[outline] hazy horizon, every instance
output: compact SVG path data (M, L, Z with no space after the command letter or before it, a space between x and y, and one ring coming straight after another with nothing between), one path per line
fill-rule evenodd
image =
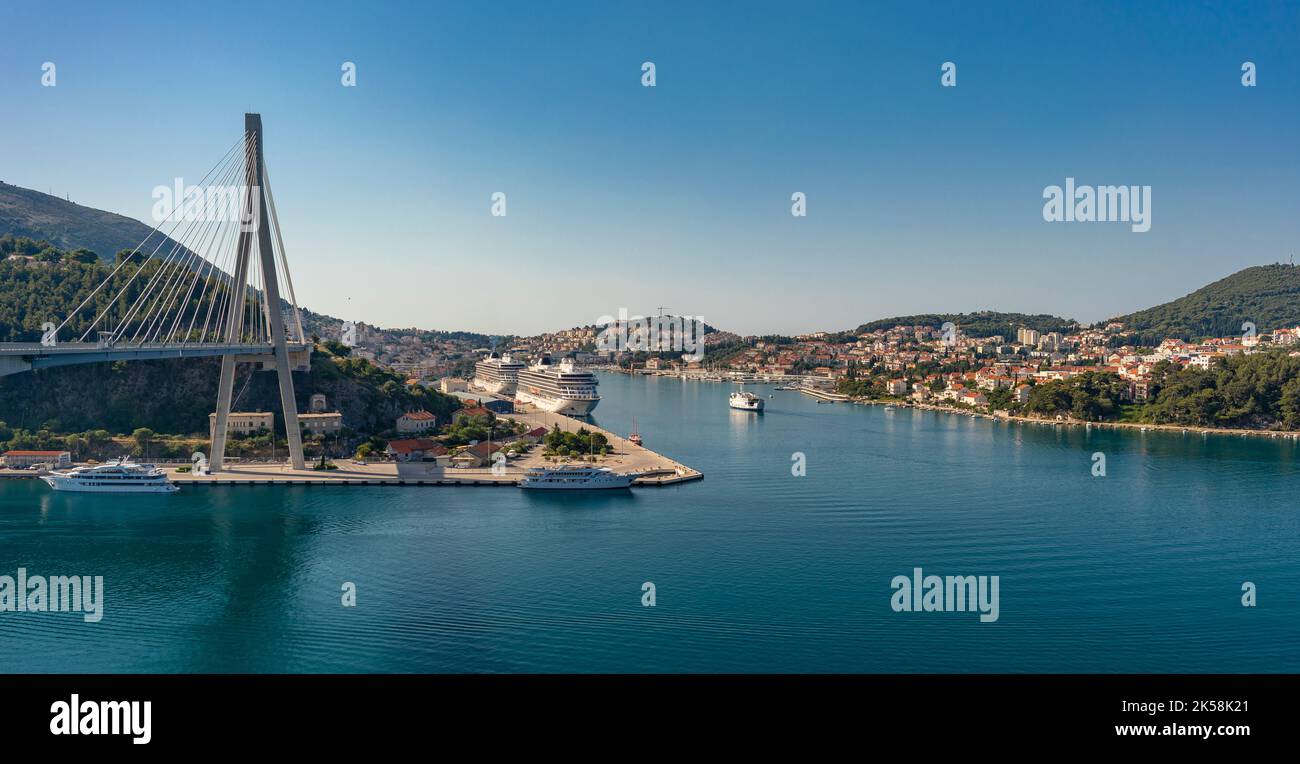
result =
M619 310L699 316L718 329L749 335L839 331L890 316L987 310L1051 314L1089 323L1167 302L1249 266L1288 261L1300 236L1293 198L1300 158L1293 131L1300 115L1300 64L1293 53L1300 11L1286 5L1223 9L1163 3L1024 10L940 4L927 8L792 8L779 4L610 8L597 3L431 7L414 3L367 6L328 2L294 8L235 2L215 11L177 7L164 18L136 8L59 3L0 9L5 28L17 31L0 51L0 87L12 118L0 122L0 179L150 223L153 187L200 177L241 133L246 110L264 115L267 157L299 301L314 311L380 326L526 335L588 325ZM1120 223L1045 223L1043 189L1066 182L1151 188L1151 228L1141 234ZM941 64L957 65L957 87L941 87ZM791 216L793 193L806 193L807 217ZM495 192L507 193L508 215L489 213ZM42 87L43 63L57 64L57 86ZM1258 67L1257 86L1241 86L1245 61ZM641 86L645 61L656 63L656 87ZM356 65L356 87L340 84L343 63Z

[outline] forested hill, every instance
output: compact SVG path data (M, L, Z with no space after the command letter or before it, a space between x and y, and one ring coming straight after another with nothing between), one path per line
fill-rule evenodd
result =
M970 313L948 314L922 314L881 319L861 325L855 330L858 334L901 326L928 326L939 327L946 322L952 322L963 335L973 337L1003 336L1008 339L1015 339L1017 328L1026 327L1037 330L1041 333L1054 332L1067 332L1077 324L1073 320L1045 314L1029 314L988 311L980 311Z
M108 310L96 328L112 328L129 313L132 304L147 287L149 277L163 265L159 260L146 261L145 255L137 253L114 274L114 265L103 262L87 249L64 251L45 241L35 242L27 238L0 234L0 284L0 342L35 342L41 339L41 324L47 320L59 324L101 283L108 279L108 285L93 296L58 337L60 341L77 339L101 311ZM191 299L191 305L198 301L197 293ZM38 255L26 255L33 250L38 250Z
M90 364L35 371L0 378L0 440L9 440L19 429L29 432L76 433L101 428L116 434L127 434L140 427L176 435L207 434L209 414L215 406L220 358ZM329 407L343 413L344 426L361 433L376 433L392 429L397 417L407 410L422 408L436 414L441 424L460 405L457 399L420 386L406 384L402 376L359 359L336 356L323 347L313 353L311 373L294 373L299 411L306 411L312 393L325 393ZM244 363L235 379L236 410L275 412L276 430L283 431L276 375L273 371L259 371Z
M136 248L150 234L152 227L132 218L81 205L44 193L0 182L0 234L9 233L16 237L26 237L36 241L45 241L60 249L69 251L81 248L94 252L103 260L111 261L120 250ZM155 233L150 243L156 246L163 240ZM170 252L174 243L169 241L162 251Z
M215 401L219 359L177 359L163 361L93 364L36 371L0 377L0 441L29 442L20 431L68 433L99 428L124 435L141 426L169 434L205 434ZM359 359L347 358L345 349L320 348L313 356L311 374L294 374L300 412L306 410L311 393L325 393L329 406L343 412L344 426L365 434L391 429L397 416L407 410L423 408L437 415L442 422L460 404L455 398L405 383L404 377ZM113 268L84 254L43 246L41 259L10 258L0 261L0 342L39 342L42 321L60 322ZM138 267L134 262L125 264L111 282L59 335L62 341L76 339L85 325L118 291L124 289L124 312L157 262ZM280 409L275 374L251 371L245 364L236 380L237 409L276 411ZM120 316L111 309L105 323L112 327ZM0 235L0 251L7 242L26 241ZM143 266L145 272L132 281L131 275ZM281 416L275 415L277 428L282 427Z
M1199 289L1181 298L1150 308L1110 319L1124 324L1125 330L1134 332L1136 336L1128 339L1138 344L1154 345L1166 338L1178 337L1185 340L1240 335L1244 321L1253 323L1261 333L1277 328L1300 326L1300 268L1284 263L1247 268Z

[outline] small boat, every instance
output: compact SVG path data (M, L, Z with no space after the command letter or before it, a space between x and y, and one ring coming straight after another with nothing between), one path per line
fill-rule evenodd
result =
M643 442L642 438L637 431L635 416L633 420L632 432L628 435L628 441L636 445L641 446Z
M734 409L758 412L763 412L765 405L765 400L755 394L743 391L743 384L741 390L732 393L729 397L729 406Z
M98 493L173 493L179 488L170 481L164 472L152 464L139 464L120 459L115 462L100 465L79 467L65 471L52 471L40 478L55 491Z
M628 489L637 475L617 473L605 467L563 465L555 467L537 467L529 469L519 484L520 488L538 490L580 490L603 489Z

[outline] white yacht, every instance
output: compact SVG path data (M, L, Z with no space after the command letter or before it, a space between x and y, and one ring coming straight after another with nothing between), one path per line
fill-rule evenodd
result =
M518 401L536 406L541 410L573 416L587 416L596 406L601 398L596 392L597 380L590 371L578 370L571 359L563 359L558 365L552 364L549 356L543 356L538 362L518 372L518 382L515 396Z
M516 392L518 373L525 368L525 363L513 360L509 354L499 355L494 352L475 364L475 374L470 384L475 388L493 394L512 395Z
M729 398L730 408L749 411L762 412L765 406L765 400L759 396L742 390L732 393Z
M65 471L52 471L40 478L56 491L88 492L97 493L169 493L177 491L178 487L170 481L164 472L152 464L139 464L122 460L100 465L80 467Z
M537 467L529 469L519 484L520 488L530 489L555 490L624 489L630 487L637 475L617 473L605 467L563 465L555 467Z

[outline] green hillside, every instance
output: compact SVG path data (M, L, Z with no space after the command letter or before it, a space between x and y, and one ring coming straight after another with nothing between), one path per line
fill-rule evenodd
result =
M38 432L67 433L98 429L125 435L140 427L171 434L205 434L215 401L219 359L178 359L165 361L93 364L27 372L0 378L0 441L33 442L21 436ZM0 342L36 342L41 338L40 324L46 320L59 321L113 271L111 266L40 242L35 245L21 238L0 236L0 250L7 242L25 249L36 246L44 253L38 260L12 258L0 261ZM322 346L313 354L311 373L294 373L299 410L305 411L312 393L325 393L330 406L343 414L344 426L363 434L392 429L395 418L408 409L425 408L445 422L459 400L421 387L406 385L403 376ZM139 266L128 262L59 337L72 340L104 306L116 305L109 296L123 289L127 306L158 263L146 264L141 278L130 279ZM276 411L280 408L275 373L252 371L244 364L236 380L238 409ZM111 327L119 316L111 308L106 323ZM277 414L277 428L284 426Z
M0 182L0 234L6 233L39 241L46 241L63 250L83 248L94 252L109 262L119 250L136 248L150 234L152 227L132 218L84 206L44 193ZM157 247L162 239L155 233L150 243ZM162 251L171 252L174 242L168 240Z
M1129 339L1137 344L1153 345L1165 338L1175 337L1187 340L1242 334L1242 322L1252 322L1261 333L1277 328L1300 326L1300 268L1282 263L1247 268L1170 302L1111 319L1123 323L1126 331L1134 332L1136 336Z
M1014 339L1017 328L1026 327L1037 330L1041 333L1069 331L1077 323L1073 320L1045 314L1029 314L988 311L979 311L970 313L948 314L922 314L881 319L859 326L856 333L871 332L896 326L928 326L939 327L946 322L952 322L965 336L982 337L1001 335L1009 339Z
M63 367L0 377L0 440L4 429L69 433L103 428L113 434L127 434L142 426L161 433L206 435L209 414L215 407L220 359L177 359L163 361L119 362ZM307 411L311 394L325 393L329 407L342 413L345 427L360 433L375 433L393 429L396 418L406 410L422 408L435 414L444 423L459 405L459 400L423 387L406 385L403 377L362 360L339 357L322 347L313 353L311 373L293 373L299 411ZM277 431L283 430L276 374L242 364L235 380L236 410L274 411Z

